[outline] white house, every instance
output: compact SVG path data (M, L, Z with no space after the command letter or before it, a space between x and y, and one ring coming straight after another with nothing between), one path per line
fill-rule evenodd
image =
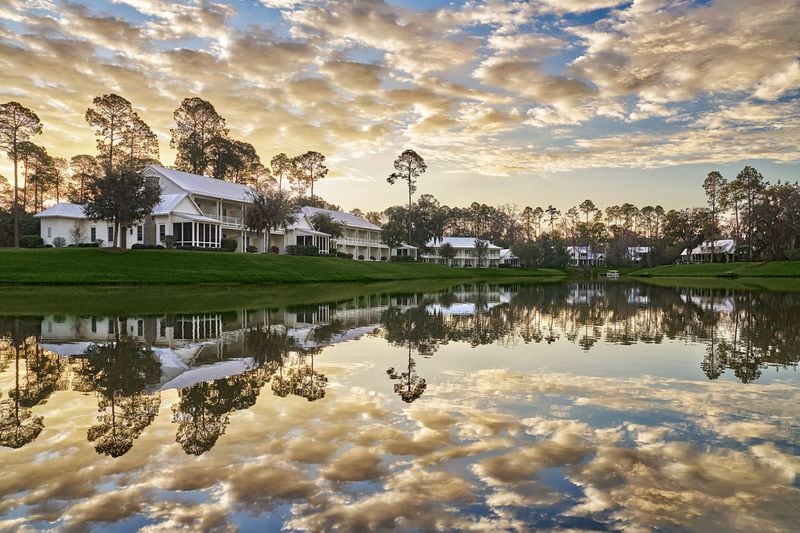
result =
M353 258L367 260L388 260L390 255L390 248L382 240L380 227L360 217L349 213L313 207L307 206L301 208L302 213L312 222L314 217L319 214L327 215L342 228L342 236L332 238L332 243L338 253L352 254Z
M519 258L513 254L510 249L502 249L500 252L499 266L514 267L514 268L519 266Z
M441 239L432 239L426 244L427 252L420 255L420 258L425 262L430 263L434 263L456 267L495 267L499 266L501 248L487 241L480 241L487 243L488 247L485 256L479 260L475 245L477 240L473 237L445 237ZM441 247L446 244L450 244L455 252L454 258L449 260L441 257L440 252Z
M686 263L707 263L712 261L712 255L715 256L715 261L722 262L733 262L736 258L736 242L732 239L721 239L712 241L704 241L691 250L685 249L681 252L681 262Z
M569 259L569 264L572 266L601 266L605 265L606 256L604 252L591 250L589 246L567 246L567 252Z
M236 239L238 251L245 251L250 245L260 252L268 251L266 234L249 231L244 224L244 214L251 201L252 190L247 186L156 166L148 166L143 172L144 178L157 179L162 191L161 199L148 217L125 230L118 241L120 246L130 248L137 243L147 245L164 244L166 236L172 236L175 246L186 246L218 248L223 238ZM62 237L67 245L80 243L101 242L101 246L113 246L113 224L103 221L92 221L87 218L81 205L61 203L34 215L41 220L41 236L46 244L52 244L57 237ZM270 244L283 253L289 245L314 245L324 252L330 248L330 235L315 230L303 211L296 213L295 223L271 234Z
M651 252L651 247L647 246L628 246L627 251L628 259L634 263L639 264L645 256Z

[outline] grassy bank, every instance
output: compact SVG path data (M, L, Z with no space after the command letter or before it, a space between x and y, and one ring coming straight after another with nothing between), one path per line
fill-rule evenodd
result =
M788 292L800 292L800 277L796 278L777 277L745 278L746 277L730 279L714 277L641 277L632 279L645 284L671 288L709 289L720 290Z
M259 309L345 301L376 294L402 294L439 291L466 283L453 280L414 280L409 281L374 283L328 283L261 285L198 285L187 287L182 285L100 286L3 286L0 302L0 316L59 314L113 316L221 312L244 309ZM558 282L564 278L535 277L523 280L526 283Z
M216 252L198 252L167 250L138 250L115 252L106 250L69 248L70 249L0 250L0 284L53 285L124 285L251 284L404 281L411 280L480 280L517 279L546 276L565 276L563 271L550 269L454 269L433 264L364 262L345 259L258 254L236 254Z
M776 278L800 278L800 261L774 261L772 262L748 262L726 263L679 265L669 265L637 270L628 274L629 276L662 277L682 278L687 277L711 277Z

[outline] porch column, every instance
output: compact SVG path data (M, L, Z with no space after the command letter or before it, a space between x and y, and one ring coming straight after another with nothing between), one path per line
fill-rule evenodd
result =
M192 244L194 247L198 247L197 230L198 225L196 222L192 222Z

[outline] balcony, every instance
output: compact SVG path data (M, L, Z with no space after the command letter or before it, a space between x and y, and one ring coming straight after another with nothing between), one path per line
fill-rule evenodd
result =
M342 245L356 245L360 246L381 247L386 247L388 246L379 240L359 238L347 237L336 237L336 243Z
M243 221L241 217L224 216L215 214L207 213L203 213L204 216L217 220L221 222L223 226L228 226L240 228L242 227Z

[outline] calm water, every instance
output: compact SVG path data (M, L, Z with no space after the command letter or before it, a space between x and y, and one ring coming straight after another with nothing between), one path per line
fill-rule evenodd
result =
M800 375L800 294L672 289L618 282L522 286L466 285L436 293L382 294L319 305L161 316L78 316L0 317L0 529L174 530L180 528L234 530L448 530L619 529L795 531L800 520Z

